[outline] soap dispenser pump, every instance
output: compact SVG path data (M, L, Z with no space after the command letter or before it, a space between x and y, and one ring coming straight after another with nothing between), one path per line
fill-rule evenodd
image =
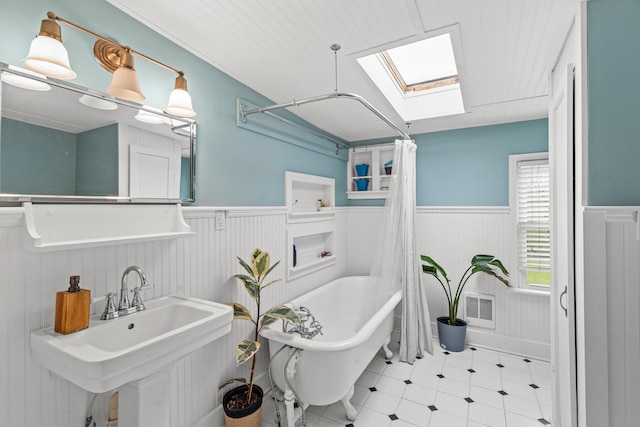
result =
M61 291L56 294L56 303L55 322L54 331L63 334L67 334L85 329L89 326L90 308L90 290L79 288L80 276L70 276L70 285L67 291Z

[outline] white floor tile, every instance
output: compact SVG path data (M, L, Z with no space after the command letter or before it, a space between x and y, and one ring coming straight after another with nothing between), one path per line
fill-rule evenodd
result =
M390 427L392 420L388 416L382 413L371 410L367 408L363 408L359 413L357 418L352 424L356 427Z
M470 369L470 366L466 368L450 366L446 363L442 371L442 375L446 378L467 383L469 383L472 374L466 369Z
M537 397L536 390L526 383L511 381L512 380L502 379L503 390L509 394L533 401L537 401Z
M496 391L472 385L470 387L470 398L474 400L474 402L497 408L497 409L504 410L503 396Z
M405 389L407 385L404 381L382 375L378 381L375 386L378 391L381 391L394 396L401 397L404 393Z
M469 404L469 411L468 418L473 421L494 427L505 427L505 413L503 410L478 403Z
M531 362L526 362L524 357L521 357L512 355L500 354L500 363L507 367L515 369L523 370L524 371L529 372L529 366Z
M415 403L410 401L402 400L399 405L396 414L400 420L402 420L418 426L428 426L432 411L426 406Z
M442 392L438 392L435 401L434 405L438 410L438 412L442 411L452 415L462 416L466 419L468 412L468 408L469 404L462 397L450 395Z
M529 371L520 370L513 368L505 367L501 369L501 373L502 379L506 379L512 381L530 384L532 383L532 379Z
M417 384L409 384L406 388L404 393L402 397L404 400L408 400L417 403L427 406L434 404L436 398L437 390Z
M395 413L401 399L400 397L393 396L388 394L381 391L377 391L371 393L364 405L364 407L377 412L387 415L387 416Z
M462 418L439 410L432 412L430 420L429 427L467 427L467 417Z
M531 418L521 415L513 413L506 412L507 427L543 427L543 425L536 419Z
M509 412L513 412L522 415L536 419L541 418L542 414L538 403L530 400L520 398L516 396L506 395L504 398L504 403L505 411Z
M356 384L367 388L372 387L377 383L381 376L380 374L375 373L367 371L366 371L357 379Z
M392 364L387 364L383 353L379 352L356 383L354 395L350 401L359 413L354 423L346 418L346 412L341 402L322 407L312 406L306 408L307 427L342 427L352 424L356 427L515 427L543 426L538 420L542 418L550 421L552 409L551 394L552 376L549 362L530 359L529 363L522 357L481 348L472 351L468 346L463 352L446 354L437 346L433 355L427 355L412 365L400 362L395 351ZM269 399L263 407L262 422L265 427L276 427L274 403ZM286 426L286 411L281 404L282 426ZM375 387L377 391L371 392L369 387ZM534 384L539 388L533 389L529 384ZM398 419L389 418L393 413ZM497 392L506 391L506 396ZM298 419L296 427L302 423Z
M491 390L496 392L502 389L502 381L499 376L482 374L483 373L474 373L471 377L470 384L476 386Z
M464 398L469 396L469 386L470 386L468 382L462 382L446 378L442 378L438 386L438 392L441 392L460 397Z
M412 373L415 367L407 363L399 362L401 363L395 363L388 365L386 365L385 369L382 373L382 375L405 381L410 378Z

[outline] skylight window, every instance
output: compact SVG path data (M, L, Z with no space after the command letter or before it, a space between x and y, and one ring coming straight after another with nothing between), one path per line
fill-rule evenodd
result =
M408 121L464 113L464 107L451 35L449 32L440 35L372 54L358 59L360 64L403 119Z

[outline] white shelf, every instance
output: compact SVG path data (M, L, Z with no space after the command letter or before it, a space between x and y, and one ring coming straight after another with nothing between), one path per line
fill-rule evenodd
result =
M25 247L31 251L50 251L92 247L101 245L151 241L176 238L195 234L183 219L181 205L115 205L99 204L89 205L67 204L33 204L29 202L23 204L27 232L25 236Z
M296 279L305 275L326 268L336 263L336 255L334 252L334 221L326 221L313 224L296 224L288 228L287 233L287 280ZM328 252L332 254L322 257L321 252ZM296 249L294 253L294 245Z
M288 213L287 218L287 223L311 222L327 220L332 220L335 216L335 179L324 177L285 171L285 201ZM325 200L328 204L329 209L319 209L318 200Z
M349 161L347 167L347 195L348 199L378 199L387 197L388 190L381 187L388 187L391 176L386 174L384 164L393 159L395 146L393 143L359 148L349 151ZM367 176L357 176L355 165L363 163L368 164L369 168ZM369 182L366 190L357 191L356 180L366 178Z

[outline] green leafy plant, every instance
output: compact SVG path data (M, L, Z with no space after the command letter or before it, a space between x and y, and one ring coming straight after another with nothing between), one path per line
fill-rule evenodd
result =
M426 263L422 265L423 272L436 278L444 290L448 301L449 317L449 325L456 325L456 321L459 301L463 288L471 277L477 273L484 273L494 277L508 287L510 286L508 279L499 275L499 271L506 276L510 275L502 263L502 262L491 255L484 255L478 254L473 257L470 265L462 276L458 284L454 294L450 285L450 281L444 269L435 261L430 256L421 255L421 260Z
M301 322L295 311L288 307L283 305L276 306L261 314L261 292L266 288L280 281L280 279L270 281L265 283L266 278L280 262L270 265L270 257L269 253L258 248L252 251L249 264L237 256L239 263L248 274L238 274L233 276L241 281L248 293L256 303L257 311L255 319L250 310L240 303L226 303L234 309L234 319L251 321L255 326L253 340L245 338L240 339L237 344L236 353L237 366L241 365L251 359L252 363L249 382L244 378L237 378L227 381L219 386L220 389L232 383L248 384L248 389L245 402L232 402L236 409L248 406L252 403L253 385L256 362L255 356L261 346L258 340L260 329L280 320L297 325Z

